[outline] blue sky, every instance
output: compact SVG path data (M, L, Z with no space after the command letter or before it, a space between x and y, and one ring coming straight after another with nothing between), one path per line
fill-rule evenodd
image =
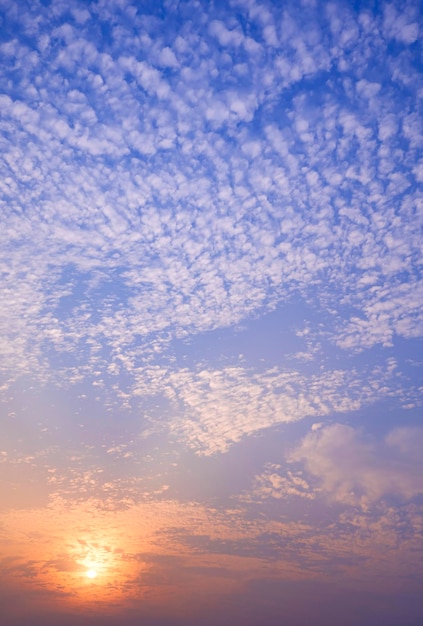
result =
M0 1L1 340L0 519L3 600L8 599L7 619L16 626L60 623L115 624L246 624L312 624L318 612L325 624L415 626L421 623L422 440L422 223L423 141L422 6L421 2L231 1Z

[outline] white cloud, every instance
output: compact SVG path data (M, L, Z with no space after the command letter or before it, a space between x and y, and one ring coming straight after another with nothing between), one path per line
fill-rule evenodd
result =
M385 371L367 372L363 380L357 372L348 372L339 370L327 371L319 375L306 376L297 371L282 371L277 367L259 372L239 366L220 369L182 370L166 370L159 367L139 375L133 392L140 396L161 393L170 398L176 416L170 420L169 427L172 435L202 456L226 452L244 437L256 434L265 429L279 424L296 422L306 417L322 417L334 414L354 411L390 393L396 395L401 392L387 388L392 375L392 369L388 366Z
M272 498L277 500L295 497L304 498L308 500L313 500L316 496L311 487L303 477L301 473L295 473L289 470L282 474L280 465L268 464L265 469L265 471L254 478L252 490L245 494L240 499L247 502L258 500L264 500L268 498Z
M243 35L237 30L233 29L232 30L228 29L222 21L216 20L212 20L209 25L209 31L212 36L216 37L221 46L238 46L242 43L243 39Z
M423 441L423 430L418 428L400 428L390 432L383 443L368 442L355 428L341 424L333 424L309 433L290 455L290 461L302 463L309 474L318 480L318 487L330 498L347 504L367 506L383 498L395 496L407 500L423 493L422 458L416 452Z
M416 12L416 7L411 3L406 3L398 10L394 3L386 3L384 7L384 30L388 37L395 39L404 44L409 45L413 43L418 39L419 31L419 26L418 22L412 21L417 17Z
M358 16L335 4L318 16L313 6L280 8L252 3L240 4L243 15L257 26L246 36L241 21L229 14L210 11L206 29L198 16L170 36L159 22L143 20L132 5L123 6L126 17L114 23L111 38L99 39L85 8L75 4L73 24L60 23L63 7L56 6L54 29L48 12L38 5L39 20L23 10L22 29L33 28L38 48L31 50L17 31L0 49L8 58L3 68L5 83L15 87L2 96L3 264L14 268L4 285L3 334L7 369L14 371L47 371L46 344L56 353L89 342L115 350L130 350L134 362L154 343L163 346L162 332L172 337L230 326L258 311L271 309L298 293L337 314L335 325L324 329L325 336L347 351L392 344L396 334L409 339L421 335L420 288L416 277L421 255L417 154L422 136L413 94L422 82L410 65L413 85L407 99L391 77L402 70L399 58L389 56L382 68L369 43L385 54L376 19L367 13ZM418 17L408 7L399 20L387 10L387 30L399 23L404 41L410 38ZM60 303L70 288L75 301L63 317ZM95 297L85 273L97 271L100 277ZM79 276L77 290L65 283L69 267ZM106 3L95 8L95 13L109 19L114 8ZM331 72L341 57L346 63L341 75ZM302 80L318 81L318 95ZM362 69L372 61L375 71L371 77ZM368 106L367 98L378 98L378 108ZM309 337L320 347L317 328ZM136 38L125 19L136 25ZM395 105L401 91L401 109Z
M159 58L160 62L162 66L167 67L175 68L179 66L177 59L172 49L168 45L161 50Z

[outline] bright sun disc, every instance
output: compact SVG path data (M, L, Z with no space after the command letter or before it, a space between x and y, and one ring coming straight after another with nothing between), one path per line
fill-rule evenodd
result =
M96 578L97 574L96 570L92 569L91 569L86 572L86 576L91 579L92 579Z

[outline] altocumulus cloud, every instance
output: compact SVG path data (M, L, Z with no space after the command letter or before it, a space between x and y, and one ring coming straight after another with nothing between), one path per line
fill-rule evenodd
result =
M416 270L421 260L419 226L421 222L418 154L422 141L417 94L421 79L410 48L417 40L419 17L411 2L398 18L396 5L386 5L382 17L364 9L358 16L345 4L300 10L291 4L284 7L237 3L228 11L203 5L185 21L187 7L171 8L163 17L142 15L130 4L73 5L70 13L56 2L53 10L36 3L17 14L14 3L3 2L6 27L1 47L5 84L13 84L13 90L2 95L2 141L4 230L4 327L2 349L11 371L48 373L44 354L69 353L83 346L86 359L102 345L121 368L118 351L131 348L137 358L153 343L159 347L163 333L169 338L230 325L258 310L271 309L295 292L308 296L316 290L323 306L337 294L337 315L325 332L342 349L358 350L377 344L390 346L394 335L412 338L421 334L421 280ZM251 22L249 35L233 12L236 8ZM390 40L400 48L390 53ZM395 105L401 91L401 110Z
M422 14L417 2L350 2L245 0L175 2L0 0L0 339L2 527L7 538L1 588L23 597L21 584L36 584L52 602L89 598L108 615L112 604L144 610L175 623L196 598L195 623L206 623L212 606L244 605L245 589L277 589L276 610L290 580L302 589L291 598L309 597L302 581L319 579L380 594L407 586L408 597L421 597L421 432L422 245ZM407 623L403 592L388 624ZM98 576L89 589L83 571L98 565ZM252 597L251 624L264 606ZM266 623L296 622L280 612ZM360 595L364 615L369 615L367 595ZM345 611L338 610L335 623L346 621Z

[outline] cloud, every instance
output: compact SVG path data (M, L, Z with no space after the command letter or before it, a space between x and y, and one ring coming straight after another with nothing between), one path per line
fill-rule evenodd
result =
M423 443L423 430L419 428L399 428L390 432L382 443L367 441L355 428L339 423L323 427L307 434L301 443L290 455L290 462L301 462L309 474L318 480L318 486L329 498L342 503L366 507L384 498L398 497L402 500L409 500L423 493L422 462L416 451Z
M40 4L25 10L16 23L13 6L5 6L5 20L13 26L2 45L4 85L14 85L2 97L2 263L6 270L2 278L1 349L5 383L26 374L43 381L106 379L109 374L132 376L132 389L148 375L146 359L161 365L168 346L179 339L235 325L298 298L311 303L309 345L304 360L330 344L350 354L375 347L390 350L398 336L410 340L422 335L420 266L421 252L419 197L421 131L416 98L422 79L413 62L412 49L406 51L408 64L386 45L381 29L404 44L412 39L419 18L409 5L402 13L388 4L383 18L333 3L320 12L314 4L282 6L241 3L236 14L212 6L179 22L185 5L146 17L132 4L115 5L72 5L71 19L58 4L52 14ZM259 373L253 373L244 395L261 414L255 427L248 407L228 430L227 441L237 441L245 434L289 418L259 400L253 389L262 384ZM179 391L198 434L223 429L221 416L215 426L196 404L194 388L203 388L196 370L190 373L191 393ZM209 370L220 382L227 407L217 409L219 415L235 415L238 397L226 388L229 370L219 378L211 364ZM287 413L297 419L314 409L295 408L292 396L286 399ZM398 81L405 72L412 83L406 92ZM172 385L185 377L176 366Z
M384 30L388 37L395 39L403 44L408 45L412 44L417 40L419 33L419 26L418 21L413 21L419 17L416 14L416 7L411 3L406 3L402 10L398 10L394 3L387 3L384 7L384 19L383 24Z
M406 426L421 402L419 339L423 335L421 263L422 201L421 45L422 17L414 1L380 2L370 10L366 3L250 0L135 3L127 0L16 3L1 1L0 84L0 385L2 406L0 463L6 483L1 514L3 594L47 606L54 622L56 605L74 615L75 608L109 615L117 608L138 617L141 603L147 622L185 619L190 606L192 621L211 620L213 603L226 611L240 589L279 588L300 590L286 582L322 579L353 590L415 588L421 594L422 429ZM366 434L365 421L388 404L390 432L381 440ZM97 565L99 576L88 584L83 572ZM313 422L309 432L296 445L292 441ZM280 609L277 592L269 596Z
M240 497L240 500L244 502L253 502L257 500L262 501L271 498L278 500L287 499L294 497L304 498L308 500L313 500L316 496L311 487L303 477L301 472L295 473L289 470L285 473L281 472L281 465L268 464L263 473L255 476L252 490Z
M220 370L203 369L195 373L186 369L178 371L152 370L153 380L141 382L134 393L143 394L149 389L160 389L178 409L179 416L170 421L170 431L181 441L201 454L209 455L219 452L227 452L233 444L238 442L245 436L259 433L263 429L284 423L292 423L307 417L321 417L337 413L356 411L362 406L384 397L388 390L385 384L391 377L389 369L383 374L379 371L367 372L365 381L355 372L336 370L317 375L306 376L295 370L283 371L276 367L260 372L254 372L240 366L224 368ZM154 379L159 383L158 388L154 384Z

